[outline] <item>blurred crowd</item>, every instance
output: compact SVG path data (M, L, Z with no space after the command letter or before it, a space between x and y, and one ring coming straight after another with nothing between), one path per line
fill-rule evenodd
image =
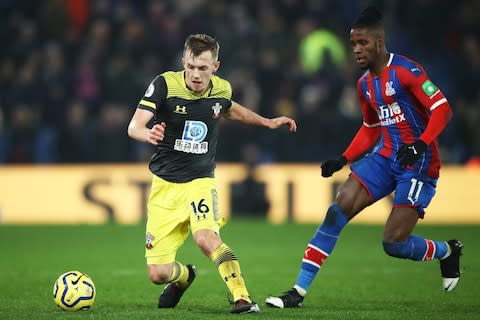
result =
M294 162L318 162L341 154L362 123L356 95L356 80L361 74L352 57L349 41L350 27L360 11L369 3L377 4L385 14L387 50L407 56L423 65L431 78L445 93L454 111L454 118L440 138L443 162L462 164L474 162L480 155L480 93L476 86L480 81L480 2L474 0L452 1L417 0L411 1L300 0L129 0L54 0L40 1L18 0L0 0L0 163L75 163L148 161L153 149L147 145L133 141L127 135L128 122L149 83L156 75L165 71L181 69L180 61L185 37L193 33L207 33L219 40L221 65L218 74L232 83L235 100L267 117L283 114L296 118L299 128L295 135L258 128L252 128L225 121L222 125L217 161Z

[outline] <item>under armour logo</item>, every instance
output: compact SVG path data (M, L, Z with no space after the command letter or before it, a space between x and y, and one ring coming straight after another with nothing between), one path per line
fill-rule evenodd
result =
M186 106L184 106L176 105L174 112L180 114L187 114L187 110Z
M228 282L229 278L235 278L237 277L236 273L231 273L229 276L225 276L224 279L225 282Z

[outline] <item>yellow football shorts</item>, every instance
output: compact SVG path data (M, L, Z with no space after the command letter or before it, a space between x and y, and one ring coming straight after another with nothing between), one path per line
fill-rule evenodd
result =
M209 229L218 233L222 222L218 212L218 201L215 178L199 178L186 183L172 183L154 175L152 182L151 191L147 206L148 212L146 228L146 254L147 264L166 264L175 261L177 251L182 245L188 236L189 230L193 232L202 229Z

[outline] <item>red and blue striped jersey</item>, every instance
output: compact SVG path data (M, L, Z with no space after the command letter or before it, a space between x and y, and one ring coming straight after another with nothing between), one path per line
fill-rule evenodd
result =
M379 76L373 77L369 70L358 80L357 87L360 100L364 126L369 128L381 126L380 140L374 148L373 152L394 160L398 150L402 145L413 143L422 136L428 123L432 111L445 104L448 109L450 108L444 95L432 82L421 65L403 56L391 53L388 63ZM426 141L429 145L424 155L415 165L414 170L434 178L439 178L440 160L438 143L436 139L432 141Z

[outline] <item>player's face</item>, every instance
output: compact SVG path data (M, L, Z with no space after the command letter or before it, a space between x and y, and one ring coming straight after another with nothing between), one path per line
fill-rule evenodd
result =
M353 49L353 53L356 61L362 69L372 69L375 65L380 55L383 43L383 42L377 33L373 31L366 28L353 28L350 33L350 41Z
M219 68L220 62L215 59L210 51L205 51L198 56L193 56L190 50L184 52L182 60L185 71L185 77L186 85L194 92L200 94L204 93L209 87L212 74Z

